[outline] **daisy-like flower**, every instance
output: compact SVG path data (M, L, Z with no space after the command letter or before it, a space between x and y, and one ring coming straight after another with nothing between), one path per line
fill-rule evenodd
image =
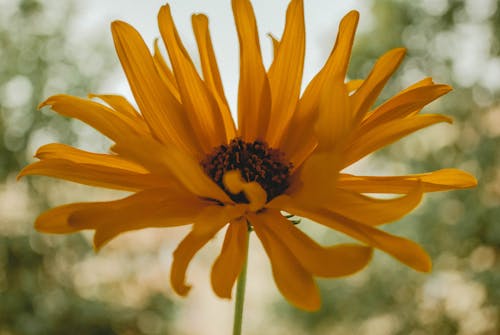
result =
M198 14L191 16L203 73L197 71L177 32L168 5L161 7L158 16L159 28L169 56L171 68L162 56L156 42L153 56L136 30L125 22L114 22L111 27L116 49L139 110L119 95L90 95L106 103L65 95L52 96L39 106L49 106L59 114L78 119L95 128L114 142L108 154L92 153L57 143L42 146L35 155L39 160L23 169L19 176L44 175L89 185L131 191L132 195L116 201L73 203L51 209L38 217L34 226L41 232L64 234L89 229L95 231L94 242L96 250L121 233L145 228L192 225L192 229L175 250L171 271L171 285L179 295L186 295L190 289L185 277L188 265L197 252L220 231L225 229L225 240L211 270L211 281L214 292L221 297L230 299L233 286L246 261L248 230L254 230L268 255L277 287L289 302L304 310L317 310L321 304L315 277L333 278L353 274L367 265L375 247L418 271L430 272L431 260L424 250L413 241L381 231L378 226L401 218L418 205L424 192L469 188L477 185L474 177L457 169L446 169L420 174L387 177L357 176L343 172L347 167L367 155L419 129L441 122L451 122L447 116L419 113L425 105L452 90L427 78L404 90L376 108L372 107L382 89L403 59L405 49L392 49L379 59L366 79L344 82L359 14L352 10L341 21L335 46L323 67L301 94L305 41L303 0L292 0L288 8L283 36L280 41L274 40L274 58L268 70L263 64L256 22L249 0L231 0L240 44L240 73L236 127L225 96L209 32L207 16ZM294 225L284 212L306 218L356 239L361 243L321 246ZM369 193L402 195L391 199L374 199Z

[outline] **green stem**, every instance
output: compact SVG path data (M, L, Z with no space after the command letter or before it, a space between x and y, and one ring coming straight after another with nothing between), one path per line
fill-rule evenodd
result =
M237 281L236 296L234 315L233 328L233 335L241 335L243 312L246 282L247 269L248 257L248 251L249 239L250 231L247 233L246 254L243 266Z

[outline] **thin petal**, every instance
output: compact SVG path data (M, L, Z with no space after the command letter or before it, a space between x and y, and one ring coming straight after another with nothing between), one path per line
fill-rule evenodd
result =
M78 119L94 128L115 142L119 141L130 134L141 134L140 128L128 117L105 106L96 102L89 100L67 95L56 95L50 97L39 105L39 109L45 106L50 106L53 110L62 115Z
M377 61L369 75L358 90L353 95L353 107L357 120L361 121L370 108L375 102L380 93L389 79L399 66L402 61L406 51L404 48L398 48L390 51L385 54Z
M431 85L429 86L424 86L409 90L403 93L399 94L385 102L368 115L363 122L359 131L361 134L378 126L382 126L389 121L406 117L419 110L429 103L452 90L451 86L445 85Z
M198 216L192 230L178 246L173 254L173 261L171 271L171 284L173 288L179 295L183 296L187 295L191 287L190 285L186 284L186 271L191 260L194 256L207 242L211 240L220 229L229 222L237 218L227 213L227 209L223 206L217 206L218 208L212 206L207 208L212 215L208 215L206 210ZM199 226L203 226L200 230Z
M299 98L302 79L305 48L305 36L304 15L303 0L292 0L288 7L285 27L278 51L270 68L268 75L270 84L272 105L268 131L266 136L268 143L272 146L276 146L279 142L285 128L294 113Z
M351 93L357 90L363 84L364 80L360 79L355 79L357 80L351 80L346 83L346 87L348 92Z
M303 204L294 203L289 199L288 203L284 197L279 204L281 209L299 216L305 217L343 233L371 246L379 249L389 254L403 263L421 272L429 272L432 266L430 258L426 252L416 243L407 239L395 236L367 225L355 221L336 213L323 209L310 207Z
M361 134L353 140L345 151L344 163L344 167L348 166L365 156L385 146L390 144L407 135L418 130L440 122L446 122L450 123L453 121L450 118L442 115L426 114L424 115L417 115L401 119L397 119L386 123L365 133Z
M153 59L156 67L160 76L164 82L166 86L170 92L176 99L179 103L181 100L179 91L175 77L172 71L165 60L159 48L158 43L158 39L155 39L154 44L154 52Z
M225 238L221 252L219 256L216 260L212 268L211 275L211 281L214 292L220 297L230 299L232 288L243 267L243 265L247 257L248 231L247 223L245 219L238 219L231 222L226 233Z
M110 202L99 202L90 204L86 207L76 211L69 216L68 221L71 226L81 229L95 229L94 246L97 251L113 238L124 232L153 227L169 227L190 224L203 209L208 206L209 203L179 189L149 189L132 195L126 198Z
M270 90L269 83L262 60L260 45L256 22L251 3L247 0L232 0L232 6L239 39L240 49L240 76L238 98L238 128L242 139L249 142L259 139L264 140L266 134L268 125L271 105Z
M78 163L73 161L62 159L48 159L33 163L25 167L18 175L19 178L29 175L39 175L58 178L86 185L129 191L135 191L147 188L165 186L171 184L170 180L164 176L154 176L148 173L139 173L132 171L98 164Z
M226 193L206 175L197 161L177 148L171 145L163 145L158 142L151 139L135 136L128 136L128 143L121 143L116 145L113 150L123 156L140 163L153 173L168 178L174 178L187 189L199 196L205 198L216 199L224 203L232 203ZM148 147L148 151L143 149Z
M342 80L333 78L324 85L324 90L321 96L318 117L315 126L315 131L318 142L318 146L315 152L328 152L333 155L339 155L346 145L353 127L353 113L351 107L350 101L346 87Z
M194 156L202 155L200 143L196 142L197 137L190 124L184 109L164 84L157 70L148 48L137 31L125 22L115 21L111 26L117 53L130 85L133 94L141 112L155 137L164 143L173 143L183 150L190 153Z
M169 54L182 102L184 108L195 133L193 135L197 137L205 152L209 152L215 147L227 141L224 123L215 99L210 92L205 84L200 77L195 67L183 45L175 26L171 14L169 5L162 6L158 14L158 23L162 37L164 41Z
M442 169L435 171L426 173L401 176L357 176L345 174L340 175L337 185L338 188L361 193L391 193L396 194L403 193L407 193L419 183L421 183L424 192L431 192L471 188L477 186L477 181L474 176L466 172L456 169Z
M116 111L121 113L126 116L132 118L133 120L142 119L142 117L130 103L127 99L122 96L118 95L104 94L88 94L88 98L98 98L102 100L112 108Z
M43 233L62 234L66 234L76 232L82 230L83 228L74 227L69 224L68 219L71 214L78 210L88 207L90 203L74 203L53 208L46 211L39 215L34 224L36 230Z
M343 244L334 246L326 247L321 246L314 241L285 218L277 211L268 211L260 216L262 220L266 222L266 227L272 231L285 244L288 249L292 251L297 259L306 270L316 276L332 278L350 275L364 268L370 262L372 255L372 248L364 246L352 244Z
M222 116L228 141L236 136L236 129L225 95L214 51L211 40L208 24L208 19L204 14L192 15L192 24L198 46L204 79L207 86L215 98Z
M310 272L305 269L294 255L279 238L258 215L252 214L249 219L269 258L271 263L274 279L279 290L288 301L297 307L309 311L314 311L319 309L321 304L318 288Z
M421 200L423 192L423 187L417 182L407 195L393 199L379 199L366 196L358 193L346 191L338 188L334 190L329 198L323 200L324 207L331 211L354 220L371 226L380 225L400 219L418 206Z
M273 48L273 58L275 58L277 56L279 48L280 42L279 40L270 33L268 33L268 36L271 40Z
M317 117L319 98L323 89L324 84L328 78L336 77L343 81L347 72L355 32L359 18L359 13L355 11L351 11L344 17L340 23L337 38L333 49L326 63L322 69L313 79L307 87L299 102L298 109L294 114L287 130L279 147L288 155L288 159L297 167L301 165L304 160L317 144L314 134L314 129L309 125L314 124Z
M100 165L109 167L113 167L139 173L146 173L150 172L140 165L127 160L117 155L94 153L75 148L61 143L52 143L41 146L36 152L35 157L42 160L51 159L62 159L71 161L76 163Z

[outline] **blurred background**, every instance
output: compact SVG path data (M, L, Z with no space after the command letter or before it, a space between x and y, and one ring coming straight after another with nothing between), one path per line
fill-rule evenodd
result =
M344 1L306 0L307 51L304 83L321 67L333 44L340 18L351 9L359 9L361 17L349 74L352 79L364 78L377 58L391 48L405 46L409 52L403 64L384 91L381 101L426 76L453 85L455 90L424 110L453 116L454 125L436 125L372 155L353 168L356 172L384 175L422 172L448 167L457 167L473 173L480 182L476 189L427 195L421 206L405 219L387 226L387 230L419 241L430 254L435 264L432 274L419 274L378 251L368 269L350 278L320 281L324 308L313 314L292 308L276 291L266 256L257 240L251 240L244 334L305 334L422 335L429 334L494 335L500 332L500 0L398 0ZM17 172L30 161L38 146L52 142L67 143L88 150L106 152L110 143L90 128L46 110L37 113L36 105L52 94L65 93L84 97L89 93L116 93L132 97L114 52L108 23L117 18L132 23L150 44L157 35L156 14L163 1L112 1L0 0L0 335L75 334L231 334L233 303L216 298L209 286L209 269L222 243L219 235L193 261L187 275L195 287L185 300L174 295L169 285L170 255L187 230L179 229L140 231L120 236L97 255L92 251L91 234L81 233L68 236L42 235L33 230L34 218L46 208L70 202L115 199L126 193L91 188L43 177L28 177L16 183ZM238 73L238 48L229 0L171 0L171 5L180 33L192 55L197 55L188 17L195 11L209 14L216 52L230 104L235 108ZM288 0L254 2L266 63L271 60L271 44L265 34L281 35ZM325 245L346 239L333 232L321 230L303 219L301 226Z

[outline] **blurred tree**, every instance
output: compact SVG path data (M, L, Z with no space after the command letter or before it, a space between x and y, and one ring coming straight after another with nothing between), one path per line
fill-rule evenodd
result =
M391 48L405 46L408 51L404 63L382 94L381 101L426 76L432 76L436 82L451 84L455 90L423 111L436 112L452 116L455 121L453 125L435 126L378 152L367 161L369 166L384 173L415 173L449 167L458 167L473 173L480 181L477 189L439 194L428 194L424 203L418 210L398 223L385 227L388 231L406 236L421 243L434 260L434 271L428 275L416 273L380 253L376 253L375 260L368 270L351 278L323 282L323 309L317 313L304 313L280 303L275 306L280 314L290 315L286 322L296 323L306 334L368 334L372 335L441 334L498 334L500 330L500 292L497 287L500 279L500 81L500 0L471 1L456 0L426 1L383 0L372 2L373 14L373 28L364 35L357 35L349 74L351 78L364 78L377 58Z
M9 188L16 184L9 182L27 162L37 146L52 141L74 143L79 137L70 119L56 116L51 112L36 112L37 105L51 94L63 92L83 97L100 82L118 63L111 63L112 50L102 45L83 43L68 36L68 28L74 17L73 2L26 0L0 1L0 180L5 183L0 188L1 198L16 203L19 194L9 193ZM174 314L173 304L165 296L152 293L143 306L125 307L117 303L93 300L82 296L69 276L73 264L91 250L88 243L81 235L60 238L56 244L32 230L32 213L21 213L22 220L11 220L8 213L0 213L0 334L30 335L47 334L145 334L168 334L171 320ZM23 185L27 184L33 212L38 213L47 207L47 185L53 185L51 180L33 183L23 179ZM57 265L64 270L59 273L54 272Z

